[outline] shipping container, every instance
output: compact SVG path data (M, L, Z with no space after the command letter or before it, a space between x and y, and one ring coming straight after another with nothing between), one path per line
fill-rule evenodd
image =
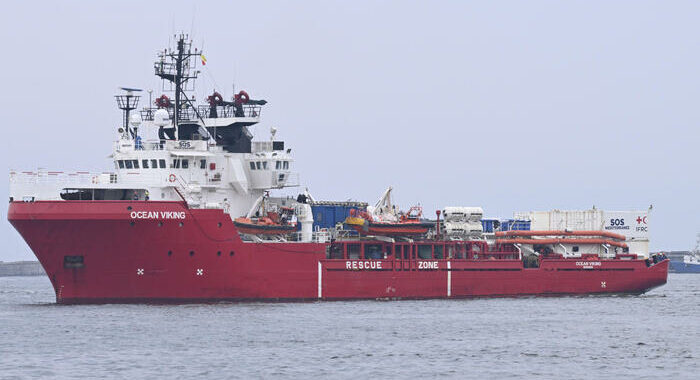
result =
M367 203L361 202L345 202L323 201L309 202L312 209L314 222L313 223L314 230L322 228L327 228L331 229L336 227L336 225L342 225L345 220L350 214L350 210L354 209L362 211L366 211Z
M498 219L490 218L488 219L482 219L483 233L492 233L498 231L525 230L531 230L531 220L515 219Z

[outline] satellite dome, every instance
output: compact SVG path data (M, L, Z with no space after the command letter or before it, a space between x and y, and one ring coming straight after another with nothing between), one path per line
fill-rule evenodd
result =
M169 124L169 114L166 110L161 108L157 110L154 114L154 124L157 126L161 126L161 127L166 125Z
M140 115L138 114L132 114L129 118L129 120L130 124L134 127L138 127L141 124L142 120Z

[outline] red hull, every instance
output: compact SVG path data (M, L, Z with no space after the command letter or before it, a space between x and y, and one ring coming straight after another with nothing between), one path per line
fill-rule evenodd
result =
M31 203L11 202L7 217L34 252L46 271L55 289L58 303L151 302L192 302L224 300L288 300L404 298L450 298L537 295L566 295L616 293L638 294L664 284L667 278L668 259L649 268L643 260L601 260L591 270L570 259L544 259L538 269L525 269L519 260L416 259L406 260L364 260L326 259L327 243L248 243L241 240L231 219L220 210L189 209L181 202L96 201L41 201ZM82 263L67 260L64 256L81 257Z

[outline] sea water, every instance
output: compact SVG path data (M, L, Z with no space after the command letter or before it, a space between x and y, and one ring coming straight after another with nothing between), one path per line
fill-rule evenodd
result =
M272 378L421 378L434 377L459 378L548 378L553 379L650 378L700 378L700 275L671 274L668 284L641 296L610 296L519 298L456 300L321 302L296 303L237 303L173 305L104 305L66 306L54 304L54 293L46 277L0 277L0 378Z

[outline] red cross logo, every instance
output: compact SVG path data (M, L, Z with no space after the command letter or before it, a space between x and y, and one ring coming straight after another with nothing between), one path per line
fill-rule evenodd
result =
M647 218L646 216L642 218L643 217L638 216L638 218L636 220L638 224L643 224L641 223L647 224Z

